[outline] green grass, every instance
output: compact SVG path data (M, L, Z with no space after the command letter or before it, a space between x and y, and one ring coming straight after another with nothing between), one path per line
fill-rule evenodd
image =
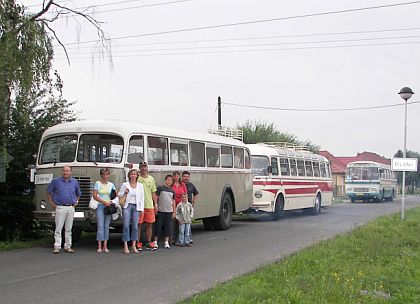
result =
M51 236L43 236L42 238L36 239L22 240L11 242L0 242L0 252L3 251L19 249L24 249L33 247L46 245L52 242L51 240L52 240Z
M218 285L215 288L186 300L182 303L367 303L420 303L420 208L407 211L406 220L402 222L398 214L380 218L351 232L320 243L297 253L277 263L263 267L255 272Z

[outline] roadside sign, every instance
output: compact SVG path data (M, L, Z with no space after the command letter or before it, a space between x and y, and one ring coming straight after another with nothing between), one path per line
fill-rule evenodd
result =
M392 170L395 171L407 171L416 172L418 167L418 159L416 158L392 158L391 167Z

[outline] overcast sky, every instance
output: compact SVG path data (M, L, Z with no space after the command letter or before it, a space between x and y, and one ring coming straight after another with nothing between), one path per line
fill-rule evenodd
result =
M99 5L89 11L95 11L94 17L104 22L102 28L112 40L113 70L109 68L109 60L99 60L93 43L83 43L97 38L95 30L80 18L58 19L52 26L68 49L71 65L67 63L60 47L56 47L55 67L64 80L64 98L76 102L76 108L84 119L123 119L177 128L204 131L217 125L217 97L222 96L222 102L255 106L303 109L336 109L398 104L404 103L397 93L405 85L417 92L410 101L420 101L420 3L342 13L320 14L345 10L401 3L396 0L311 1L241 0L198 0L182 1L160 0L127 1L115 0L75 0L59 2L71 8ZM307 139L338 156L350 156L363 151L370 151L389 157L403 147L404 106L362 111L330 112L292 112L247 108L224 104L222 110L222 124L229 126L244 123L247 119L274 122L279 130L291 133L303 140ZM420 152L420 103L408 105L408 126L407 149ZM144 36L139 35L276 18L275 21ZM43 1L18 1L27 5L32 5ZM282 18L304 15L315 15L297 18ZM138 37L123 39L116 38L137 35ZM30 10L35 11L39 7L31 6ZM111 6L103 4L122 2Z

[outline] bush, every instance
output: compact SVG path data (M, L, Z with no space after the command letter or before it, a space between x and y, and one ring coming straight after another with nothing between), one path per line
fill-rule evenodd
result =
M0 205L0 241L8 241L12 242L16 239L21 239L35 237L34 227L36 223L33 216L34 206L32 200L32 195L11 195L1 198Z

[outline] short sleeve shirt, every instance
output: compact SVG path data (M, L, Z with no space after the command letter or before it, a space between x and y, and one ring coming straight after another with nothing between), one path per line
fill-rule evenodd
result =
M190 182L186 182L185 185L187 189L188 195L188 200L191 204L193 201L193 197L199 194L199 193L194 184Z
M174 189L175 195L175 200L177 206L182 200L182 195L183 193L187 193L187 189L184 183L181 183L178 185L173 184L172 187L173 191Z
M173 212L173 201L175 197L175 192L170 187L164 186L159 186L157 189L157 194L159 198L158 201L158 211L163 212Z
M111 192L112 190L116 190L115 185L111 182L106 183L108 184L104 184L99 181L96 181L93 189L97 191L100 198L106 201L110 201L112 199L110 198Z
M59 177L52 180L50 184L48 185L47 192L51 195L54 202L60 205L63 204L77 204L77 198L81 196L81 192L79 184L77 180L73 178L66 180L62 177Z
M150 175L148 175L145 179L141 176L139 176L138 181L139 182L143 185L144 189L144 208L147 209L154 209L153 196L152 194L157 191L157 190L154 178Z

